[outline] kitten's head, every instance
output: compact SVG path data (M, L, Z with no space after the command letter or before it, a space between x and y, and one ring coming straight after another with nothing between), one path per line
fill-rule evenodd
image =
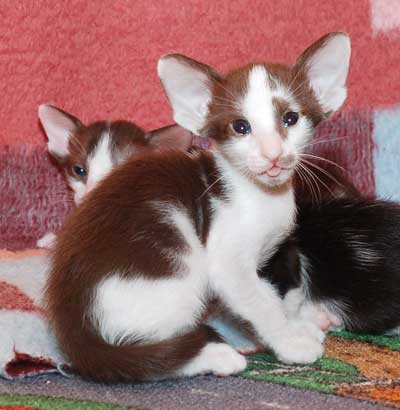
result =
M143 129L128 121L99 121L86 126L77 118L51 105L40 105L39 110L39 117L48 138L48 149L51 154L65 171L69 185L74 192L74 200L78 204L86 194L96 186L99 181L109 174L112 169L130 156L144 154L155 149L164 148L187 150L191 144L191 133L176 125L166 127L146 133Z
M158 65L158 73L173 109L176 123L196 134L208 136L215 140L217 149L246 176L266 186L275 186L285 183L292 175L299 160L299 153L308 143L313 134L314 129L320 121L341 107L346 97L346 82L350 57L350 41L348 35L341 33L333 33L323 37L302 53L292 67L275 64L251 64L223 75L208 66L181 55L173 54L161 58Z

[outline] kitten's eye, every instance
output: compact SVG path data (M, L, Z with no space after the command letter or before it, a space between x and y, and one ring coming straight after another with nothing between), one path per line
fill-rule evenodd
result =
M284 126L284 127L288 127L292 126L296 124L299 118L299 114L296 112L286 112L282 118L282 122Z
M72 167L74 172L77 176L82 178L86 176L87 174L86 170L82 167L77 165Z
M238 120L233 121L231 125L233 129L237 134L246 135L250 133L251 132L251 128L250 123L246 120L242 119L238 119Z

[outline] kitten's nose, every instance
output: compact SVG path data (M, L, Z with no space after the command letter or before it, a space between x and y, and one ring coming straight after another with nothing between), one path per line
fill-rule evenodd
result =
M274 167L277 162L282 155L283 151L282 141L280 136L275 134L271 134L271 135L264 139L262 145L262 155L271 162Z

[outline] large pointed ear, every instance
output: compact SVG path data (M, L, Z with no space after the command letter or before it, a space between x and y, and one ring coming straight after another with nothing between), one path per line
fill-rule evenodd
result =
M325 114L333 112L340 108L347 96L346 81L348 72L351 52L351 45L349 36L344 33L331 33L323 37L303 52L296 62L295 69L303 71L307 78Z
M145 136L148 141L153 145L157 147L162 147L179 150L186 151L191 147L192 143L193 136L191 132L187 130L176 124L168 126L148 132Z
M172 106L174 121L181 126L195 134L200 134L200 130L204 127L206 118L208 113L208 106L212 98L212 93L213 79L217 79L220 76L210 67L182 55L176 54L171 54L161 58L158 63L158 74L168 98Z
M82 126L82 123L75 117L53 106L45 104L39 105L38 114L41 122L48 138L48 150L53 155L61 158L67 156L69 153L69 140L78 127Z

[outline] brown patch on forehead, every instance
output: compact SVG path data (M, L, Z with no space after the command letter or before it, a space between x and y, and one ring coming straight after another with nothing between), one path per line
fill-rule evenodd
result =
M282 119L285 113L286 113L291 110L289 102L282 98L274 97L272 99L272 103L274 107L275 117L276 128L281 136L285 138L286 138L288 134L288 130L283 124Z
M294 101L300 108L300 114L310 119L315 127L325 117L321 108L312 90L302 67L295 66L291 67L279 64L263 63L256 64L250 64L246 66L232 71L223 76L217 78L213 78L213 97L209 107L209 113L205 127L201 130L204 135L212 138L219 142L221 142L236 134L230 129L230 123L236 119L243 118L242 113L238 109L238 103L244 96L248 89L248 82L250 71L256 66L261 65L266 69L270 86L272 90L282 87L288 91ZM281 135L286 136L289 131L282 125L281 118L286 111L294 108L289 108L289 102L278 98L274 98L274 106L276 103L277 122Z
M317 100L313 91L310 86L307 78L303 70L296 67L290 67L278 64L264 64L271 77L271 87L274 89L279 85L286 89L293 99L300 107L300 114L309 118L315 127L325 117L322 110L322 109Z
M145 150L150 149L150 145L146 139L144 130L130 122L124 121L113 121L109 128L112 157L114 163L117 164L134 153L140 154Z
M148 147L149 145L145 139L145 133L141 128L130 122L124 121L116 121L112 122L104 121L100 121L87 126L80 126L71 138L69 144L69 149L70 155L64 161L63 165L70 176L76 177L73 171L73 166L76 165L86 168L88 158L96 149L102 137L108 134L110 138L110 147L113 163L117 164L134 152L140 152Z
M209 107L209 113L206 127L203 128L202 133L218 141L222 141L234 134L230 127L230 123L236 119L243 118L243 114L238 109L238 103L245 95L248 89L248 81L249 73L254 65L249 65L242 68L229 72L226 76L213 80L213 97Z

